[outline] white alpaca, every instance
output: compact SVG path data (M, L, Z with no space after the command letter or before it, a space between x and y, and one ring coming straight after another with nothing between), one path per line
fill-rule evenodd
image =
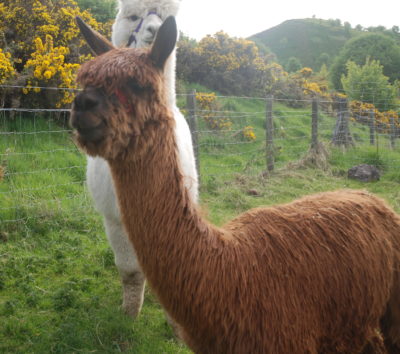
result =
M134 319L140 311L143 301L145 279L138 263L135 251L128 239L123 227L110 171L108 164L105 160L99 157L94 158L87 156L87 180L88 188L93 198L96 209L103 215L107 237L115 255L115 263L122 278L123 290L123 310ZM150 45L154 40L156 32L163 22L170 15L177 15L181 0L119 0L119 10L113 27L112 36L112 43L119 47L142 47ZM175 79L175 55L171 55L166 71L167 77L166 83L170 107L173 109L176 125L175 132L182 170L185 177L185 184L193 201L197 203L198 195L198 181L190 131L185 119L176 106Z

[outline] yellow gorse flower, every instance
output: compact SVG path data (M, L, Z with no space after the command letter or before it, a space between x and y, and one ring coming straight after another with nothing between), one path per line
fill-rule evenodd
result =
M242 132L243 136L244 139L250 141L254 141L256 140L256 136L254 130L255 129L251 126L246 126L243 130Z
M374 104L353 100L349 105L351 117L353 121L357 121L366 124L370 124L370 119L373 114L375 125L381 129L386 132L390 132L392 121L396 127L400 127L400 119L399 114L395 111L391 110L384 112L379 111Z
M0 84L2 84L11 78L15 75L15 70L10 60L11 56L9 53L4 53L2 49L0 49Z
M0 84L15 76L23 78L26 83L21 93L22 99L40 107L59 107L67 105L73 100L73 92L65 90L53 91L49 94L34 95L41 90L33 87L44 87L48 86L75 89L75 76L80 64L90 59L91 55L86 55L87 49L82 50L86 45L78 30L75 20L75 16L80 16L92 27L106 36L110 37L111 25L98 23L89 12L80 10L75 0L44 1L40 0L7 0L0 3L0 33L6 33L10 28L14 34L13 40L5 43L4 36L0 36L2 47L10 50L11 56L5 53L5 49L0 52Z
M46 37L45 44L39 37L34 40L36 51L32 53L31 58L26 62L25 69L29 70L29 69L33 70L33 75L36 80L33 82L28 82L28 84L23 92L26 94L31 90L31 86L40 86L52 84L65 88L76 88L75 81L75 76L80 64L65 63L65 56L69 54L69 49L63 46L55 47L52 36L47 34ZM73 95L69 91L65 91L60 101L56 103L56 107L71 103L73 99ZM41 91L36 88L34 92Z
M203 117L208 127L213 130L230 130L232 126L232 123L229 118L225 117L221 117L215 116L214 108L216 101L216 97L215 93L196 93L196 100L202 113L202 117Z

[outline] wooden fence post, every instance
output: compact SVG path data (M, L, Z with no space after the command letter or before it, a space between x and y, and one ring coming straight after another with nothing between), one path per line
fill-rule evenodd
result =
M199 187L200 185L201 178L200 169L200 165L199 146L199 142L198 125L196 113L196 90L193 90L187 97L188 122L191 134L195 158L198 177Z
M311 149L317 149L318 147L318 118L319 114L318 109L319 108L318 101L315 97L312 101L312 136Z
M390 143L391 149L393 149L395 148L396 130L394 117L390 117Z
M347 100L341 97L338 102L338 114L335 129L333 135L332 141L333 145L340 146L349 147L347 146L353 145L354 147L354 142L350 132L349 125L349 113L348 109Z
M369 119L370 137L370 145L375 145L375 112L372 110L370 110L369 115Z
M273 137L274 133L273 118L273 96L271 95L266 98L266 155L267 171L269 171L270 172L274 170L274 148Z

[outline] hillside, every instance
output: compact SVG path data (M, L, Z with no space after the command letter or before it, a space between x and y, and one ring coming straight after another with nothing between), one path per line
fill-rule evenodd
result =
M289 58L294 57L298 58L303 66L319 69L321 64L319 59L322 53L328 54L331 62L343 46L347 40L363 32L357 30L345 27L333 21L318 19L294 19L283 22L279 25L254 35L249 38L257 43L260 47L268 47L277 57L279 62L285 66Z

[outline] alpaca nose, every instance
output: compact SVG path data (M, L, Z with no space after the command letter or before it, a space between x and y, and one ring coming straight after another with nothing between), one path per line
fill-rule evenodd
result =
M152 39L154 38L158 30L158 26L152 25L150 25L146 28L150 35Z
M85 92L82 92L78 94L74 100L74 109L77 111L86 111L90 110L94 108L99 104L99 100L91 95L86 94Z
M86 135L91 135L90 130L96 129L98 127L103 124L101 119L100 119L97 110L95 108L101 104L101 96L99 96L95 90L89 89L89 90L80 92L75 98L73 104L70 121L70 124L73 128Z

